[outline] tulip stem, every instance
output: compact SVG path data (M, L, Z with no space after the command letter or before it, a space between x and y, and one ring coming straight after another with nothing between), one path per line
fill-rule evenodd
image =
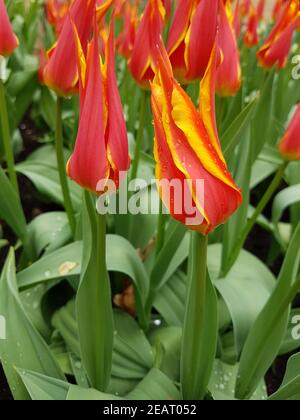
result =
M165 235L165 217L163 203L161 199L160 201L159 213L158 218L157 232L156 243L156 257L158 256L164 245Z
M11 183L19 196L20 196L17 177L15 169L14 155L13 150L10 132L10 129L8 117L7 106L5 96L5 90L4 83L0 77L0 114L2 130L2 136L5 155L7 166L8 173Z
M229 258L226 262L225 267L221 271L220 277L223 278L229 273L239 255L240 251L244 244L249 234L257 221L257 220L260 215L264 210L273 196L281 182L285 171L288 165L288 162L284 162L279 168L275 176L272 181L256 208L255 211L241 232L238 238Z
M142 148L142 144L145 125L146 119L146 108L148 96L148 92L146 91L142 91L140 103L139 127L137 133L136 142L135 153L132 165L131 179L133 180L137 178L140 158Z
M73 236L75 236L76 226L76 221L71 199L69 187L67 178L66 169L66 164L64 155L63 136L62 115L63 97L57 97L56 118L56 126L55 141L57 161L58 168L61 187L63 196L64 204L70 226Z
M192 232L191 237L191 245L188 275L188 290L187 294L186 307L183 330L181 357L181 385L183 398L189 400L198 400L203 398L203 391L200 384L203 378L201 376L201 366L203 366L203 360L198 360L202 355L201 346L206 345L199 340L199 333L204 328L205 316L206 293L207 281L207 257L208 237L202 235L197 232Z

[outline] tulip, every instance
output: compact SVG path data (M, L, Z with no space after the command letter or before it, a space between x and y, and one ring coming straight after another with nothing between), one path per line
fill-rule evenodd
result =
M241 0L237 0L234 13L233 24L234 29L236 34L236 38L238 38L240 37L241 29L241 22L240 9L240 5L239 1Z
M160 40L162 34L165 18L165 10L161 0L149 0L143 15L138 29L129 64L129 69L132 75L139 85L145 88L149 87L149 81L153 80L155 72L156 60L156 47Z
M129 59L131 56L133 49L136 37L136 33L138 21L137 10L136 6L133 6L128 2L124 3L122 15L123 21L123 28L116 41L116 45L119 52L123 57Z
M300 160L300 102L297 106L296 111L291 121L288 126L286 131L282 139L279 144L279 150L285 159L290 160Z
M57 35L61 32L63 26L64 20L67 14L72 0L47 0L46 5L46 9L47 19L50 25L54 27Z
M44 77L44 71L46 66L48 62L48 59L46 51L42 48L41 48L39 52L39 62L38 75L38 79L40 83L40 84L44 85L45 84Z
M276 65L278 71L285 66L287 60L291 45L294 32L298 25L300 19L299 10L300 8L298 0L290 0L286 5L278 21L273 28L270 34L263 45L257 53L258 60L262 67L269 69Z
M167 53L162 45L159 49L158 60L158 70L151 86L152 95L151 100L155 131L155 143L156 177L160 182L158 186L161 198L173 217L190 228L206 235L224 222L238 207L242 202L241 192L235 184L229 172L221 149L216 127L215 108L215 87L216 47L213 48L210 60L204 77L201 83L200 106L200 114L196 109L189 97L174 78L171 65ZM181 212L178 207L182 199L174 190L168 192L162 187L161 180L176 181L180 183L186 199L191 199L193 203L195 220L190 221L191 214L181 207ZM198 180L204 180L204 195L200 198L196 186ZM183 187L187 180L189 187L188 191Z
M85 56L77 32L76 34L80 80L80 118L77 138L74 151L67 165L67 172L70 178L87 190L101 194L104 190L98 190L98 186L111 178L118 187L120 180L120 174L128 170L129 166L128 144L127 133L121 102L118 90L115 71L114 26L112 21L106 48L104 65L102 64L99 52L98 36L95 32L87 57Z
M253 8L252 7L249 15L247 27L246 31L244 35L244 43L246 47L250 48L258 45L259 41L258 30L257 32L258 26L258 19L259 19L257 11Z
M239 52L236 36L233 26L233 17L232 15L230 1L227 1L225 6L221 0L220 4L219 21L219 47L221 51L222 60L217 70L216 81L216 91L219 96L233 96L238 92L241 86L241 70Z
M4 0L0 0L0 56L9 56L18 46L18 40L16 36L13 31L7 12L5 5Z
M174 72L176 78L183 83L187 83L202 78L207 67L216 36L218 8L219 0L179 0L177 6L173 22L170 29L168 44L168 52Z
M240 8L240 12L243 17L248 16L249 12L250 12L251 4L251 0L241 0Z
M267 0L260 0L257 6L256 13L257 13L257 17L258 21L261 21L263 19L265 11L266 1Z
M57 42L54 46L48 53L49 57L49 61L44 71L44 80L46 85L55 91L60 96L68 96L78 92L78 75L77 66L76 47L73 34L72 21L75 25L83 48L84 53L86 52L92 26L92 22L95 5L95 0L75 0L72 4L68 16L65 21Z
M166 18L169 19L171 17L172 13L172 0L162 0L166 13Z
M286 3L287 0L276 0L276 1L273 8L272 13L273 20L275 21L279 18L278 17L282 11L283 7Z

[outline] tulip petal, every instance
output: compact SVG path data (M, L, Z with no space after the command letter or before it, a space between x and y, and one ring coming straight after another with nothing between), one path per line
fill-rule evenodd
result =
M69 177L88 190L95 191L99 181L106 180L109 175L109 165L106 154L104 110L104 101L103 80L100 67L100 60L98 42L97 36L94 36L91 48L91 56L90 63L87 67L85 94L85 99L81 113L77 139L76 142L74 152L69 161L67 170Z
M0 56L7 56L11 54L19 45L18 40L16 36L13 31L7 12L5 5L4 0L0 0Z
M128 170L130 162L128 154L128 148L127 131L119 93L115 71L115 60L114 37L114 20L112 19L108 41L106 49L106 62L105 71L106 75L108 115L106 132L108 155L109 160L114 173L114 178L117 183L119 182L119 173L120 171L124 172Z

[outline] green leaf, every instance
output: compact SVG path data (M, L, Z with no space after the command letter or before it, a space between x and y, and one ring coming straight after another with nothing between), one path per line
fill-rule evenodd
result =
M297 184L290 187L286 188L278 193L275 198L273 202L272 213L272 221L274 225L275 229L276 236L281 245L286 249L286 244L283 240L280 235L279 228L278 224L287 208L295 204L300 202L300 184Z
M55 251L36 262L26 269L17 274L18 283L21 288L27 288L40 283L47 281L62 279L66 277L78 277L81 271L82 249L82 242L76 242ZM142 262L139 257L136 251L126 239L116 235L107 235L107 253L106 257L108 270L112 272L117 272L122 273L132 279L136 291L137 307L138 314L141 320L143 317L144 306L147 298L149 287L149 279Z
M49 349L44 341L33 326L22 306L18 293L15 270L15 259L13 250L11 249L2 272L0 283L0 315L5 318L6 326L6 340L0 340L0 355L5 374L15 399L19 400L28 399L28 394L16 370L16 367L32 370L60 379L64 379L64 375L59 368Z
M253 117L255 109L256 109L258 101L258 97L256 97L247 105L235 119L227 129L221 137L221 142L224 153L226 159L230 158L234 152L235 148L241 141Z
M240 399L244 399L251 395L261 379L265 374L278 354L282 342L286 331L290 309L290 305L300 287L300 277L296 280L299 267L300 257L300 223L292 239L285 258L276 287L270 298L256 320L250 332L243 350L241 357L239 372L239 379L237 383L236 394Z
M276 284L276 279L270 271L258 258L246 251L242 250L235 264L226 277L219 280L220 263L222 248L220 244L209 245L208 252L208 266L210 274L218 291L223 298L229 310L233 322L235 339L236 351L237 356L239 355L251 328L257 317L268 300Z
M70 385L66 382L47 376L28 370L22 369L18 369L18 372L30 396L31 400L36 401L63 401L67 399L68 392Z
M71 233L67 218L66 213L62 212L49 212L38 216L28 225L28 229L29 241L34 249L36 256L40 256L43 251L50 252L65 245L71 238Z
M288 362L286 373L282 384L279 390L275 393L268 399L273 400L300 400L300 352L290 358Z
M39 192L44 195L55 203L63 206L63 200L58 171L55 167L49 166L39 162L31 160L28 160L23 162L16 165L16 170L20 173L28 178L34 185ZM73 182L69 181L70 192L72 200L76 209L80 209L81 205L82 197L82 193L80 188Z
M268 142L270 135L272 127L273 119L274 95L274 87L273 89L275 72L273 69L268 75L265 80L263 86L261 90L260 98L257 106L255 110L255 114L251 124L251 140L253 148L252 159L253 164L263 148L264 144Z
M181 378L182 394L184 399L203 399L206 393L213 366L213 362L216 354L218 330L218 302L216 292L206 268L206 255L207 239L197 232L193 232L192 234L188 276L189 280L183 329L181 360Z
M168 325L177 326L182 326L184 317L185 310L186 290L187 281L186 276L183 272L177 271L159 291L155 297L153 306L164 319Z
M178 390L172 381L163 373L159 369L153 368L138 385L134 390L127 395L127 399L134 400L157 400L161 401L180 400L180 394Z
M22 241L25 241L27 233L26 220L24 215L23 210L19 201L18 196L4 172L0 166L0 218L4 220L11 228Z
M171 220L166 233L165 245L159 254L151 273L151 287L153 290L158 289L172 276L186 259L188 255L189 243L189 239L186 235L186 230L182 224Z
M162 350L162 356L157 364L157 367L170 378L179 384L180 378L180 354L181 350L182 328L178 327L162 327L154 329L150 333L150 340L152 344L156 349L159 348ZM156 354L157 357L157 351Z
M234 395L238 372L238 365L230 365L225 363L220 360L215 360L213 372L208 388L214 400L235 400ZM262 382L254 393L251 397L251 400L267 400L267 390L265 385L262 380Z
M86 192L84 196L83 223L83 244L82 265L79 286L76 297L76 311L82 362L85 369L91 385L101 391L105 391L109 384L111 373L114 327L112 307L110 281L107 270L105 258L106 254L106 237L105 233L106 225L106 221L104 216L96 215L95 204L90 194Z

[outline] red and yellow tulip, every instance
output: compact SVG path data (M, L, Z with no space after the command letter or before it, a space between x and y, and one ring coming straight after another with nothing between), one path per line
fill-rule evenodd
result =
M74 94L78 91L78 76L76 50L73 33L73 23L75 24L84 52L86 52L89 39L92 27L92 23L95 7L96 0L74 0L70 8L69 14L66 18L57 42L54 46L48 53L49 57L49 61L44 71L44 80L46 85L55 91L58 95L67 96Z
M128 153L128 143L127 132L117 85L115 70L114 25L112 20L103 64L99 53L98 36L96 31L86 56L75 28L78 62L80 78L80 116L78 132L74 151L67 165L67 170L69 177L85 189L101 194L104 190L106 181L111 178L118 186L121 173L128 170L130 161Z
M136 33L138 24L138 11L136 5L132 5L128 2L124 2L120 16L123 22L123 28L116 41L116 44L118 51L124 58L129 59L131 56L133 49L136 37Z
M165 18L165 11L162 0L149 0L138 28L129 64L129 68L132 75L139 85L146 88L149 86L149 81L153 80L156 68L156 56L157 50L156 48L161 39Z
M253 8L251 8L250 14L249 14L247 26L245 34L243 40L246 47L250 48L258 45L259 44L258 25L259 19L257 11Z
M212 49L215 41L217 26L217 20L219 0L178 0L174 18L170 30L168 42L168 52L174 72L176 78L183 83L187 83L194 80L201 79L205 73Z
M61 31L63 26L64 20L68 12L70 5L73 0L47 0L46 5L46 9L47 19L49 23L53 26L58 36Z
M256 12L258 21L261 21L264 17L265 12L266 8L266 0L259 0L259 2L257 6Z
M7 12L4 0L0 0L0 56L9 56L18 46L18 40L16 36L13 31Z
M290 160L300 160L300 104L297 105L296 111L291 121L288 126L286 131L282 139L279 144L279 150L285 159Z
M165 180L170 182L175 181L181 183L183 191L185 182L188 181L190 197L193 203L195 220L199 219L198 224L190 223L191 213L185 211L185 198L181 197L182 201L181 211L178 211L178 194L174 190L165 194L165 189L158 185L162 200L174 218L194 230L207 234L223 223L238 208L242 200L241 192L235 184L229 172L221 149L216 126L215 111L215 86L216 48L213 49L205 75L201 83L200 112L197 111L190 98L175 80L167 53L161 44L158 59L158 70L151 86L152 95L151 100L154 119L155 133L156 178L160 181ZM201 198L197 192L197 180L204 180L204 194Z
M269 69L276 65L277 70L278 70L284 67L287 61L294 32L299 24L300 20L300 6L298 0L289 0L286 5L277 22L263 45L257 53L258 61L264 68Z
M231 9L231 5L230 0L225 4L221 1L218 21L219 31L219 46L221 53L221 63L218 67L216 77L216 91L219 96L233 96L238 92L241 86L241 69L239 51L236 36L233 25L233 17Z

